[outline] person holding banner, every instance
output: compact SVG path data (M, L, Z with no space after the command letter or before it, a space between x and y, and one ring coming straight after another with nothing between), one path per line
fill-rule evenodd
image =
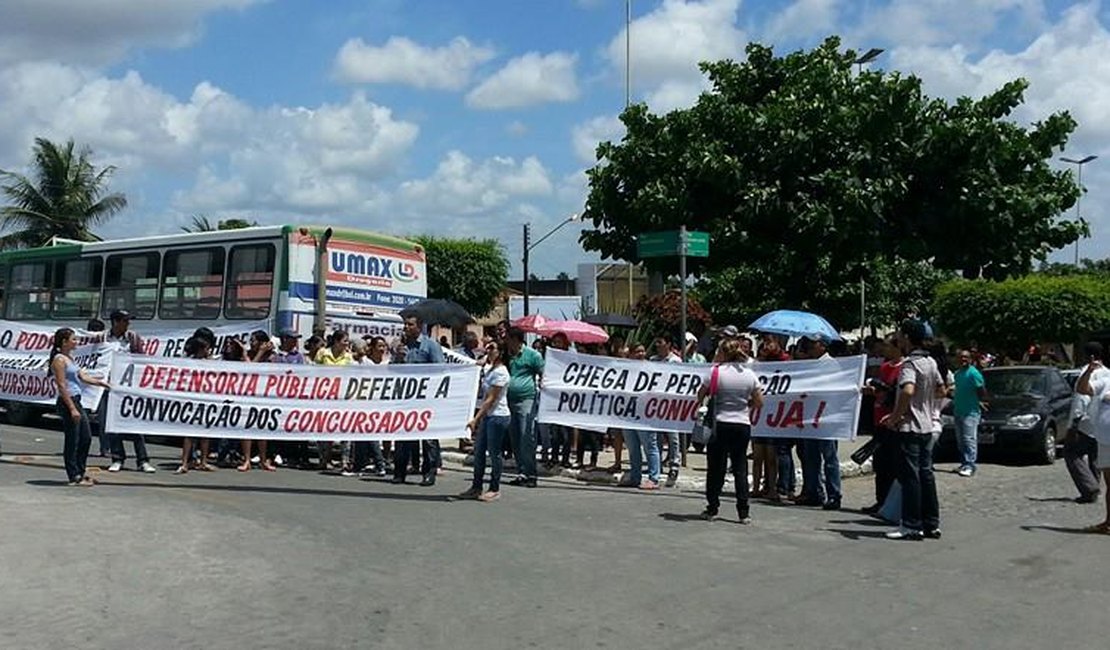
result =
M102 379L94 377L77 367L71 356L77 346L74 329L62 328L55 332L49 359L49 367L57 388L56 408L63 424L64 440L63 454L65 467L70 486L92 487L95 483L86 473L86 465L91 439L90 416L80 402L84 384L98 386L106 389L110 386Z
M118 434L107 432L111 452L112 462L108 468L108 472L117 472L121 470L127 458L124 443L126 439L131 440L135 454L138 469L145 473L153 473L157 470L149 461L149 457L144 438L141 434ZM144 354L144 347L141 337L129 328L131 316L127 310L114 310L110 316L111 326L106 337L107 343L114 343L129 354ZM98 417L100 428L104 429L106 415L105 411L107 400L102 400L101 407L102 414Z
M719 345L710 381L699 390L698 399L699 403L712 394L714 398L715 416L714 434L707 446L707 477L706 490L707 506L701 515L704 520L713 520L719 515L720 496L725 480L726 466L730 460L735 483L737 515L741 524L750 524L749 488L747 451L751 435L751 411L763 407L763 397L757 375L743 363L748 359L737 339L727 339Z
M438 440L425 440L421 441L402 441L396 444L398 448L395 454L392 483L401 484L405 482L409 460L419 450L423 457L423 478L420 485L426 487L434 486L440 463L440 450ZM395 358L394 363L415 364L444 364L445 360L441 346L432 338L423 333L424 324L418 317L410 316L404 319L402 342L404 353L402 358Z
M662 445L662 439L666 439L668 447L668 452L663 462L669 467L666 483L666 487L675 487L683 461L682 436L677 430L664 434L659 434L659 444ZM682 357L674 351L674 342L670 337L658 336L654 341L653 346L656 353L650 360L659 362L672 363L683 363Z
M510 412L507 398L510 376L504 362L507 355L504 343L487 345L486 351L487 369L482 379L483 400L475 416L466 426L474 436L474 455L473 478L471 488L459 495L465 499L477 499L487 503L500 499L500 481L503 467L502 440L509 430ZM489 491L482 492L487 452L490 458L490 470Z
M349 334L343 330L336 330L326 338L325 345L318 349L314 357L314 362L319 365L330 366L344 366L356 364L350 349L350 341ZM326 441L318 441L317 445L319 456L320 469L325 472L329 467L329 462L333 449L333 443Z
M184 346L184 350L187 358L204 360L210 358L215 337L210 330L202 332L199 328L194 336L187 340ZM182 441L181 463L174 474L184 474L188 472L192 463L191 457L195 440L185 437ZM207 463L210 446L210 439L205 437L199 439L200 461L196 468L202 471L212 471L213 467ZM229 346L225 345L225 349Z

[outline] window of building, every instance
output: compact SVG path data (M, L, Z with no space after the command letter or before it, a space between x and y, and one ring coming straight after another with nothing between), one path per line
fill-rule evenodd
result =
M231 249L224 309L225 319L261 319L269 317L272 299L276 250L272 244L235 246Z
M50 317L51 286L53 262L41 261L12 264L11 279L5 309L6 318L14 320L44 320Z
M160 254L156 252L109 255L105 264L103 300L101 312L102 318L107 320L113 311L122 310L129 311L134 319L151 319L155 316L158 296L158 288L160 269Z
M77 319L86 320L98 315L101 297L102 260L99 256L90 258L61 261L56 263L55 280L55 288L53 292L52 315L54 319L71 320Z
M221 247L166 252L164 257L159 315L162 320L183 319L194 320L218 318L221 306L224 278L225 251Z

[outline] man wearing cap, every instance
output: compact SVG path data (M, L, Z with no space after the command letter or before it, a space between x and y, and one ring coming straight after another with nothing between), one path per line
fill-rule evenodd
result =
M109 472L120 472L127 458L123 442L125 438L132 441L138 469L146 473L153 473L157 470L149 461L149 457L144 438L141 434L117 434L108 432L112 461L108 469ZM129 329L131 314L125 310L114 310L110 316L111 325L105 339L109 343L115 343L120 350L135 354L143 354L143 347L141 337ZM101 401L99 417L102 427L106 423L104 410L107 399Z
M802 440L803 476L803 496L800 503L804 505L820 505L826 510L839 510L841 506L841 480L837 440L807 439ZM827 350L828 339L822 334L804 336L799 343L808 353L808 358L819 361L832 359Z

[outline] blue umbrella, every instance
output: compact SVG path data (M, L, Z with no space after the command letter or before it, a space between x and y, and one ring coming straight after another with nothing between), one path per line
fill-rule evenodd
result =
M826 320L822 317L812 313L789 310L776 310L762 316L750 325L748 329L759 332L789 336L808 336L820 335L830 340L839 340L840 336L835 328Z

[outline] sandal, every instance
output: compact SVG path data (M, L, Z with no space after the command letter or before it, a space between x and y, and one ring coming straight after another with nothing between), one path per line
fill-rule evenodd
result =
M188 473L189 469L185 464L181 465L176 469L174 473L177 474L184 474Z
M199 471L210 472L215 471L214 467L206 462L196 465L195 469Z
M265 462L260 465L264 471L272 472L276 472L277 470L276 466L269 462Z
M241 465L237 466L237 471L242 472L247 472L251 470L251 466L249 460Z

